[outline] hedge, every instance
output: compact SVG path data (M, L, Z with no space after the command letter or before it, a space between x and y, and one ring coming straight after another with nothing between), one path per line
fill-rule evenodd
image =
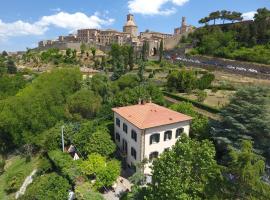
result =
M182 96L181 96L167 92L163 91L163 93L164 95L174 99L176 100L188 102L193 104L194 106L207 111L215 114L220 112L220 110L214 107L198 102L194 100L189 99Z
M81 176L81 172L78 166L78 162L81 160L75 161L74 161L70 155L66 153L64 153L58 150L53 150L55 151L51 151L48 153L48 157L53 164L57 171L61 173L61 175L67 179L72 183L74 183L79 176Z

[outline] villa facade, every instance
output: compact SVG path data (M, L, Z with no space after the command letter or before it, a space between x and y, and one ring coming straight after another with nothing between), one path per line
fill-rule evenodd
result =
M114 139L126 163L131 167L141 162L145 159L149 161L144 170L144 175L151 175L151 171L150 167L152 161L165 151L170 149L176 142L179 137L183 134L189 135L190 125L192 118L188 116L171 110L153 103L138 103L140 104L125 107L113 108L114 114Z

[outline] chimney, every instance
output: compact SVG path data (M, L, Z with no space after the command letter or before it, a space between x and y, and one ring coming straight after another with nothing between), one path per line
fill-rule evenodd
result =
M142 105L145 105L146 104L146 100L142 100Z
M141 98L139 98L138 103L140 106L142 103L142 102Z
M149 101L149 103L152 103L152 98L150 96Z

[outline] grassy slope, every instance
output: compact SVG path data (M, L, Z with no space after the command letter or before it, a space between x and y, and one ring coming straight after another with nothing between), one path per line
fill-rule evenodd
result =
M31 161L27 163L25 162L25 158L21 158L20 156L15 156L8 160L7 160L5 168L6 168L4 173L0 176L0 199L3 200L7 200L12 198L13 196L14 198L14 194L7 195L4 190L6 185L6 180L8 176L17 176L15 175L19 173L23 174L24 179L20 180L20 184L21 186L24 180L37 166L39 161L38 157L34 157Z

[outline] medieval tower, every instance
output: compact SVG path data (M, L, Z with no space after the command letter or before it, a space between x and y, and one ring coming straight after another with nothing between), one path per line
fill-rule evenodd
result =
M127 17L127 21L124 27L123 28L123 32L131 34L132 37L137 37L138 32L138 28L136 24L135 23L134 16L132 14L128 14Z

